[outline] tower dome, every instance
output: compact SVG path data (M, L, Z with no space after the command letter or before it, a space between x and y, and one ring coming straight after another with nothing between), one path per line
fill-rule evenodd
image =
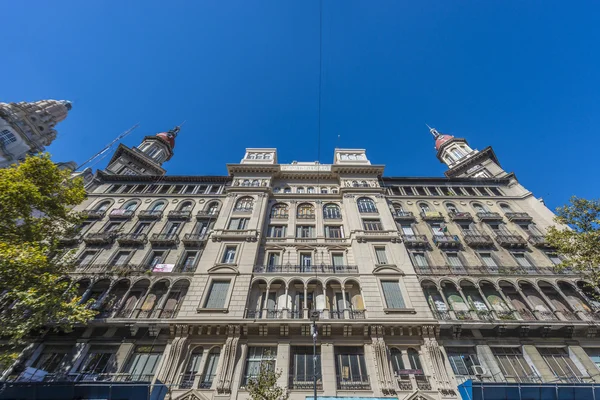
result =
M157 134L156 136L158 137L168 144L171 148L172 149L174 149L175 145L175 139L177 135L177 134L180 130L179 126L176 127L166 132L162 132Z
M451 135L441 134L435 138L435 149L438 150L439 150L442 145L455 137Z

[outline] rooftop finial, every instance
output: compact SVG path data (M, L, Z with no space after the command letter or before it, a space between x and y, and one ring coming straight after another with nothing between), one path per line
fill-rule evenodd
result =
M436 129L431 127L427 124L426 125L429 129L431 134L433 135L434 139L437 139L440 135L440 134Z

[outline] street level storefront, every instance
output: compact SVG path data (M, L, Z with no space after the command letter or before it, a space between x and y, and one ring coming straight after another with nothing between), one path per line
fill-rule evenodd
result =
M589 383L520 383L482 382L469 380L458 386L462 400L584 400L600 400L600 385Z

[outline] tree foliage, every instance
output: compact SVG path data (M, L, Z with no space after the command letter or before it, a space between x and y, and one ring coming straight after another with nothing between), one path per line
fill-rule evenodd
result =
M252 400L287 400L289 396L288 390L277 385L277 381L283 372L279 371L274 371L272 364L268 362L261 362L258 376L254 378L250 378L247 385L247 389Z
M69 329L73 324L85 322L95 314L80 303L75 290L64 277L71 267L63 258L53 256L58 250L58 239L80 222L78 217L69 210L85 199L85 193L81 180L69 180L69 171L60 171L47 155L29 157L22 163L0 170L0 336L10 339L13 344L17 344L30 332L44 328Z
M600 200L590 200L572 197L569 204L557 209L555 221L564 227L550 227L546 240L553 247L564 257L564 261L558 266L563 268L568 267L583 273L598 286L600 282Z

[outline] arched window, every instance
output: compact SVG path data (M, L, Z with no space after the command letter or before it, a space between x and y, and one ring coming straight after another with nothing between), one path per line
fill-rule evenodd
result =
M338 205L330 203L331 204L325 204L323 207L323 213L324 219L341 219L341 215L340 208Z
M270 160L271 159L271 155L272 154L268 153L264 155L264 159L266 160Z
M357 181L352 181L352 187L359 187L359 185Z
M242 182L242 186L250 186L250 180L246 179Z
M459 211L457 207L452 203L446 203L445 205L447 210L452 213L458 213Z
M307 193L315 193L315 188L313 187L308 187L307 189Z
M109 201L104 201L100 203L95 207L95 211L102 212L106 211L111 204L111 202Z
M290 187L285 187L284 189L284 193L291 193L292 191Z
M257 153L256 156L257 161L259 159L263 159L263 154L261 153Z
M256 179L252 181L252 185L253 187L257 187L260 186L259 180Z
M182 211L191 211L193 208L193 203L190 201L185 201L179 206L179 210Z
M401 203L392 203L393 209L396 214L400 214L404 213L404 211L403 207Z
M411 369L416 370L421 370L421 374L423 373L422 371L422 367L419 355L417 351L418 350L412 349L414 348L409 348L407 351L410 365Z
M298 206L297 211L297 217L300 219L304 219L315 218L314 207L312 204L307 203L303 203Z
M327 194L328 192L328 188L324 187L323 186L320 190L320 193L323 194Z
M208 204L206 209L208 214L211 215L216 215L218 212L219 207L219 203L217 202L212 202Z
M486 208L482 205L479 203L473 203L473 207L476 211L478 213L483 213L487 212Z
M138 202L136 201L130 201L123 206L122 209L128 211L134 211L136 210L138 206Z
M220 348L216 347L211 349L209 353L206 361L204 373L199 384L199 388L204 389L209 389L212 385L214 377L215 378L219 361L220 353Z
M362 180L360 184L361 184L361 187L369 187L368 183L364 180Z
M508 213L512 212L512 211L511 207L507 204L506 203L502 203L501 205L500 203L500 208L501 208L503 212Z
M251 211L253 208L253 198L251 197L243 197L238 200L235 207L234 211Z
M459 149L454 149L451 151L453 156L458 160L464 157L463 151Z
M429 212L431 211L429 205L426 203L419 203L418 205L421 211L425 213Z
M251 153L248 155L248 159L256 159L256 155L255 153Z
M153 211L159 211L163 210L165 206L165 202L163 201L158 201L151 206L150 210Z
M404 360L403 362L402 354L400 350L396 348L392 348L390 352L390 356L394 373L397 375L405 374L402 371L406 369L404 365Z
M287 218L288 216L288 208L287 204L281 203L279 203L272 206L270 216L272 218Z
M279 193L281 189L279 188L281 187L275 187L271 190L273 190L273 193Z
M188 389L192 388L196 376L199 372L200 362L202 357L203 351L202 347L196 347L191 353L184 372L181 378L181 381L178 388L184 389Z
M301 194L305 192L305 189L302 187L298 187L297 189L297 193L301 193Z
M359 212L362 213L376 213L377 209L373 200L369 198L363 197L364 198L359 198L357 202Z

